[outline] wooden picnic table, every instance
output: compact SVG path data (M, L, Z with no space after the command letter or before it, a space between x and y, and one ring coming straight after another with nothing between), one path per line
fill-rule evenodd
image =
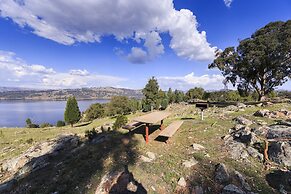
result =
M164 111L155 111L157 112L152 112L136 118L134 119L133 120L137 122L143 123L145 124L146 142L147 144L148 142L149 130L149 126L150 124L154 124L160 122L160 128L162 131L163 127L163 120L168 117L171 113Z

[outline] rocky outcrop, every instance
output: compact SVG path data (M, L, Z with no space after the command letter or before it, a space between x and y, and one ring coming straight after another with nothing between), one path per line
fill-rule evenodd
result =
M228 170L224 164L220 163L216 165L215 170L215 175L214 177L215 181L221 184L227 183L230 179L230 176Z
M35 145L19 156L5 161L1 165L1 169L4 174L9 174L11 175L16 174L16 177L20 177L30 172L35 171L44 167L48 165L48 157L51 155L55 155L64 150L68 149L72 149L77 147L79 142L79 137L72 134L68 134L66 135L62 135L57 138Z
M291 116L291 111L283 109L276 111L272 111L265 109L261 109L263 110L258 110L258 111L254 113L254 116L262 117L273 118L284 118L288 119L289 118L290 120Z
M253 124L253 122L241 116L237 117L234 119L238 124L239 124L248 126L252 124Z

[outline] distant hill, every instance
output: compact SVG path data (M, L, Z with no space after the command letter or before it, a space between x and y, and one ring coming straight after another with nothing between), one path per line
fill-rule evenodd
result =
M126 96L132 98L137 98L139 99L143 97L141 90L137 90L121 88L107 87L90 88L70 89L66 89L44 90L35 90L22 88L18 88L0 87L0 100L66 100L70 95L74 95L78 100L101 99L109 99L113 96Z

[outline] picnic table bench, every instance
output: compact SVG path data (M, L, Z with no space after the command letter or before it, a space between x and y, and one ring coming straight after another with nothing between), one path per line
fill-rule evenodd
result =
M131 123L126 125L121 128L126 129L130 131L140 127L146 124L139 122L133 122Z
M179 120L177 121L175 121L169 125L169 126L162 130L160 134L158 135L161 136L166 137L168 138L166 142L167 144L170 137L172 137L181 126L183 123L183 121Z

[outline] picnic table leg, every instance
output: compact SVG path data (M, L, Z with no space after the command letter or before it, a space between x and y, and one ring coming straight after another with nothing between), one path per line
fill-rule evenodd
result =
M145 127L146 137L146 143L148 143L149 139L148 140L149 131L149 127L147 123Z
M163 120L161 120L160 130L163 130L164 126L163 128Z

